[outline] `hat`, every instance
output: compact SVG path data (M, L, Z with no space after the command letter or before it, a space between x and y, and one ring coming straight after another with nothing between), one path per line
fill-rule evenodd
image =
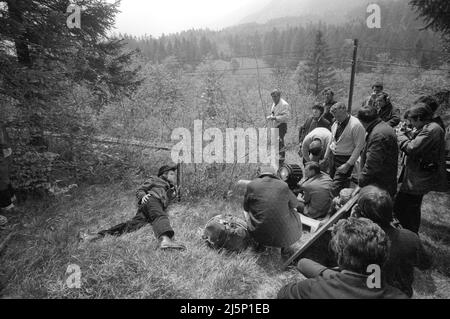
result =
M276 175L277 171L273 166L269 165L262 165L259 169L259 176L266 175Z
M164 165L159 168L158 173L158 177L159 177L165 173L166 172L173 170L173 171L177 170L177 166L178 165L174 164L169 165L171 164L167 165Z

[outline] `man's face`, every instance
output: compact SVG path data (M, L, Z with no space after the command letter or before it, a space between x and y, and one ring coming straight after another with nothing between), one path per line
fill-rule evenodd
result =
M168 181L173 184L177 183L176 182L176 172L172 170L167 172L166 172L164 176L165 176Z
M318 119L321 115L321 111L318 109L314 108L312 111L312 114L315 119Z
M380 86L374 86L373 88L373 92L376 94L380 94L378 93L382 92L382 87Z
M383 97L380 96L376 97L375 101L375 105L377 108L379 110L385 107L386 105L387 104L385 99L384 98L384 97Z
M308 167L306 167L305 170L305 174L306 178L310 178L314 176L315 175L315 171L313 170Z
M346 109L342 108L338 108L332 107L330 111L333 116L335 117L336 121L341 122L345 120L347 116L347 112Z
M273 94L272 97L273 101L275 104L276 105L279 103L280 99L281 96L278 94Z
M331 102L333 99L333 94L330 92L324 92L325 102Z

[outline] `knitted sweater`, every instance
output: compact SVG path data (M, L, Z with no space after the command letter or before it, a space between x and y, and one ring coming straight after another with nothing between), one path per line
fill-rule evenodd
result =
M338 140L335 139L336 132L338 125L337 121L333 124L331 129L332 135L332 141L326 155L328 157L330 151L335 155L351 156L347 162L351 165L354 165L360 155L361 152L365 145L365 137L366 133L364 127L356 117L350 115L350 120Z

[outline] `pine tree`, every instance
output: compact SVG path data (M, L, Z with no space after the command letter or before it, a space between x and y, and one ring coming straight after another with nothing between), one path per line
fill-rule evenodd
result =
M300 67L304 63L299 64L299 68L297 68L297 72L304 72L304 74L299 78L304 80L309 91L317 97L325 87L333 86L335 82L334 76L336 75L333 67L333 63L329 54L327 43L325 42L323 33L320 30L316 32L313 49L311 49L304 67Z

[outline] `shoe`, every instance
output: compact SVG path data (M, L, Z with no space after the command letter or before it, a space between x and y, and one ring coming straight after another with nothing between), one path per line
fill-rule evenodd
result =
M5 216L1 215L0 216L0 227L1 227L7 224L8 222L8 220Z
M165 237L167 238L163 238L160 243L159 248L163 250L170 249L182 250L186 250L186 246L184 244L176 242L176 241L172 239Z
M80 242L91 242L103 238L101 237L104 237L99 234L91 234L80 232L79 231L78 238Z

